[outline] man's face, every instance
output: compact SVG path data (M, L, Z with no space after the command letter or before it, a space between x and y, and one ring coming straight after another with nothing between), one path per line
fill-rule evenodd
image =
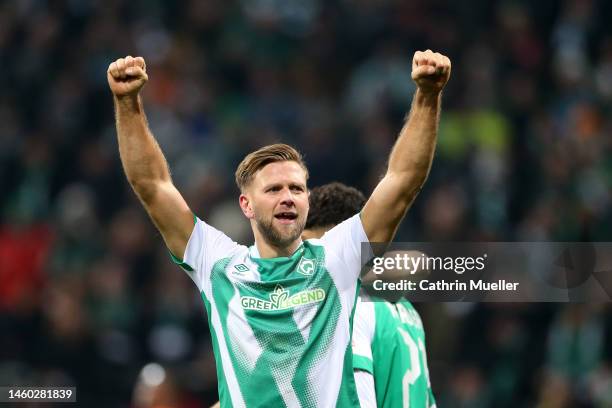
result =
M240 198L240 204L243 211L248 218L254 221L255 226L267 242L277 247L286 247L299 238L304 228L309 206L305 171L295 161L282 161L268 164L256 173L252 181Z

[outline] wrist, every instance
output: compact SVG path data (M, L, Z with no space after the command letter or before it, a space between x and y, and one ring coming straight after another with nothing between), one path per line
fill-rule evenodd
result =
M142 110L141 100L140 96L137 92L136 94L114 95L115 105L121 110L125 110L129 111L138 112Z
M425 91L419 88L418 87L414 97L415 103L419 105L425 106L438 107L441 97L441 90L437 91Z

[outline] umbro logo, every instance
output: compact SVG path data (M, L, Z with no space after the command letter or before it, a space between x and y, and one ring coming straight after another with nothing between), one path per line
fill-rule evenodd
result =
M249 271L249 268L244 264L238 264L234 265L234 267L237 272L242 273Z

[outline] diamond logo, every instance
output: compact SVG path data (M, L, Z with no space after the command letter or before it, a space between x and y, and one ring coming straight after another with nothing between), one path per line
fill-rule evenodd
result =
M243 273L248 271L250 269L244 264L238 264L233 267L235 268L237 272Z

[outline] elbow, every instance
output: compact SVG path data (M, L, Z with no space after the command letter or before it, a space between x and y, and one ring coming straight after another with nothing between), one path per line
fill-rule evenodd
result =
M422 189L426 181L427 175L413 176L409 176L402 179L401 184L399 184L398 193L398 203L407 208L412 204Z
M147 203L152 202L159 188L159 183L149 180L136 180L128 178L128 181L131 186L133 190L142 202Z
M413 170L409 171L394 173L390 172L389 176L393 177L397 180L395 184L398 186L403 195L414 197L423 187L429 175L429 167L424 166L421 168L414 168Z
M423 187L423 183L419 184L413 185L408 186L401 192L399 201L403 203L403 204L407 209L411 205L418 195Z

